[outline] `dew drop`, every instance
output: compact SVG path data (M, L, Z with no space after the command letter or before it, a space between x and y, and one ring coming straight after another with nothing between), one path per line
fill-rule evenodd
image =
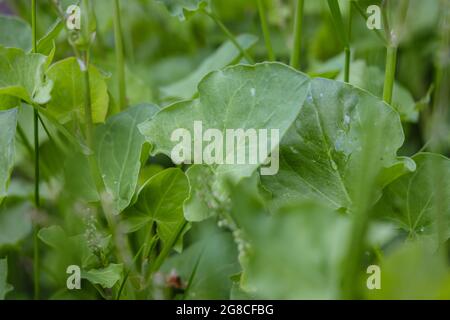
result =
M255 97L256 95L256 89L255 88L251 88L250 91L252 97Z

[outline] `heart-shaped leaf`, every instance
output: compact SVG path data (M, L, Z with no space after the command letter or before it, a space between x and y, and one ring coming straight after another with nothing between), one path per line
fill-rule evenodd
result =
M187 177L180 169L170 168L159 173L150 178L141 189L136 203L125 213L125 224L127 231L132 232L136 231L152 222L156 224L158 235L164 244L170 243L180 232L180 226L184 226L183 205L189 194L189 183Z
M84 75L80 68L79 64L75 58L68 58L52 65L48 71L48 76L55 84L51 101L47 105L47 112L52 116L62 123L66 123L72 120L84 121L85 92L84 79ZM94 123L99 123L104 122L108 111L109 99L105 78L97 68L91 64L89 67L90 84L92 109L92 118Z
M252 66L240 65L227 68L221 71L211 73L202 80L198 87L199 99L177 103L163 109L150 120L140 125L140 130L154 147L153 154L162 153L172 156L178 143L172 139L173 135L181 130L188 135L184 142L191 145L193 150L198 149L198 145L204 137L197 126L202 126L203 130L213 129L219 136L226 137L228 129L241 129L244 134L248 129L256 131L265 130L266 136L275 130L281 139L297 116L306 97L309 86L309 78L303 74L280 63L265 63ZM191 191L190 198L185 207L185 217L191 221L198 221L215 214L203 195L206 189L211 190L210 195L217 194L223 198L221 185L225 178L229 178L236 182L245 176L249 176L268 159L270 153L278 148L278 141L265 148L265 152L260 152L257 160L246 164L225 164L229 163L238 163L235 156L240 153L245 155L246 159L250 159L250 155L255 155L255 150L250 150L251 146L246 146L238 150L240 143L233 144L233 139L229 139L230 147L223 143L216 151L216 156L222 153L223 159L230 157L232 161L220 163L220 159L211 165L198 167L204 150L197 155L187 152L179 162L189 162L193 159L196 164L189 169L188 173L190 177L193 171L209 170L209 177L201 180L190 179Z
M47 58L43 55L30 53L29 55L20 49L0 47L0 97L4 95L20 99L30 104L46 104L51 98L50 93L54 82L46 80L45 73L45 69Z

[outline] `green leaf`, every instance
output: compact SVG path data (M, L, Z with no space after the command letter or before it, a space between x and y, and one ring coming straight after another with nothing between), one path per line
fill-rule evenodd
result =
M192 15L197 11L204 8L208 5L208 0L156 0L165 5L171 14L171 15L179 18L179 20L184 21Z
M125 222L126 228L130 233L136 231L152 222L156 223L157 231L159 237L165 244L169 243L179 230L179 226L184 223L183 208L183 204L189 194L189 183L187 177L180 169L169 168L151 177L141 189L137 201L126 214Z
M397 300L450 299L450 272L443 256L436 252L422 242L410 242L398 247L381 261L380 265L381 275L381 288L377 290L368 290L367 287L362 287L368 299ZM366 281L361 283L365 285Z
M384 74L378 67L366 65L364 61L360 60L352 62L351 69L350 83L355 86L362 88L377 96L382 97L384 81ZM414 99L409 91L396 81L394 87L392 105L399 113L402 120L409 122L417 122L419 114ZM338 78L342 80L344 76L342 71Z
M435 238L438 227L437 209L443 218L443 222L446 241L450 236L450 160L443 156L437 154L423 153L412 157L417 164L417 170L396 180L385 189L382 197L373 210L374 214L380 217L384 217L397 223L399 227L408 232L410 238L424 237L426 238L430 237Z
M226 129L252 129L256 130L267 129L270 135L272 129L277 129L281 139L295 119L305 99L309 85L309 79L305 75L279 63L265 63L252 66L241 65L227 68L221 71L211 73L203 79L199 85L199 98L195 100L180 102L167 107L156 114L154 118L140 125L140 130L154 147L153 154L163 153L170 156L177 143L171 140L172 134L175 130L181 128L189 131L192 147L194 136L194 122L201 119L204 132L208 129L216 129L220 131L222 136L226 137ZM190 180L191 188L190 201L185 204L185 217L191 221L198 221L214 214L213 209L206 212L197 211L191 204L200 201L207 205L202 196L202 189L212 189L211 194L222 193L220 186L225 177L231 178L235 182L239 181L242 177L249 176L265 161L270 153L278 147L272 144L265 155L261 155L255 164L238 165L224 164L211 165L206 169L211 171L210 177L201 181ZM233 152L236 156L236 147L223 150L224 159ZM195 158L190 154L186 154L185 162ZM247 157L252 151L247 146L244 151ZM201 170L194 165L188 170Z
M45 78L45 67L47 59L44 55L38 54L28 54L20 49L0 47L0 96L5 95L21 99L30 104L46 104L51 98L50 93L52 89L53 83Z
M50 26L50 27L44 36L39 40L37 44L37 48L38 52L47 55L51 52L54 46L54 43L56 39L60 33L64 28L64 23L66 23L59 18Z
M4 111L0 111L0 204L7 193L7 189L10 178L11 173L14 165L15 147L15 138L17 122L18 112L17 108Z
M144 119L151 118L159 109L154 105L139 105L130 108L120 113L109 118L106 123L96 129L96 153L99 170L102 176L107 191L112 196L114 203L114 209L116 214L122 212L130 203L136 188L139 172L141 165L140 159L143 145L145 140L136 126Z
M8 264L7 259L0 259L0 300L4 300L6 295L7 294L14 289L13 288L13 287L7 283L8 268Z
M263 299L337 299L339 296L341 264L345 253L346 245L350 235L350 221L345 217L319 203L311 200L295 202L281 208L273 214L267 213L263 202L255 188L256 184L251 181L243 180L233 191L231 198L233 203L232 215L240 229L234 233L240 250L240 261L243 268L243 273L241 277L241 287L250 294Z
M197 87L202 78L204 78L208 73L225 67L237 60L241 56L240 52L231 41L227 41L221 46L210 56L206 59L203 62L197 69L186 77L178 81L177 82L161 88L163 96L167 98L192 99L197 91ZM253 46L257 42L257 37L249 34L244 34L237 37L236 40L244 50L246 50Z
M90 170L89 160L88 160L87 156L79 152L74 152L73 154L69 154L64 164L64 176L65 180L64 184L65 190L68 196L82 199L88 202L97 202L100 198L96 186L95 181Z
M76 58L71 57L58 62L52 65L48 71L48 77L53 80L55 84L51 101L47 105L47 112L52 116L62 123L66 123L72 120L76 120L84 122L84 108L85 100L84 77ZM92 109L92 116L94 123L100 123L104 122L108 111L109 99L105 78L99 70L91 64L89 68Z
M30 234L32 229L31 216L31 206L28 204L23 204L13 207L9 208L5 208L0 211L0 248L7 246L13 246Z
M23 20L17 17L13 16L8 16L0 15L0 45L5 47L18 48L28 52L31 48L32 41L31 36L32 32L29 24Z
M54 249L61 263L59 265L63 266L63 269L58 271L61 274L65 274L66 268L71 265L78 265L81 267L86 266L92 255L84 235L68 236L64 230L59 226L52 226L50 227L41 229L38 234L39 239L49 246Z
M381 189L389 182L408 171L415 169L409 158L397 158L396 153L405 140L399 116L393 109L378 98L362 90L341 82L323 79L314 79L306 102L299 114L297 120L282 142L280 148L280 170L277 176L263 176L262 180L266 188L273 193L275 207L291 199L315 198L334 208L351 208L359 190L358 177L364 176L364 152L367 141L371 143L370 150L376 182L374 197L378 197ZM383 137L390 137L386 141Z
M112 288L122 278L123 270L123 264L111 264L107 267L102 269L92 269L86 272L82 272L81 277L88 280L93 284L97 284L102 286L104 288Z

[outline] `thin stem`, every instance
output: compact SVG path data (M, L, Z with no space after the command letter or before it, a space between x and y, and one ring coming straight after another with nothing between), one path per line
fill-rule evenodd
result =
M349 8L348 15L349 13L348 22L347 37L348 43L345 47L344 49L345 53L345 66L344 81L348 83L350 82L350 73L351 57L351 53L350 46L352 33L353 11L353 7L350 2Z
M119 0L115 0L114 11L114 31L116 51L116 67L118 80L119 92L119 97L120 109L123 110L127 105L126 87L125 72L125 64L124 49L123 32L120 11L120 5Z
M297 0L296 7L294 26L294 42L291 54L290 64L293 68L298 69L300 68L300 62L302 43L303 16L304 8L304 0Z
M383 93L383 99L386 103L391 104L392 100L394 85L396 68L397 60L397 47L389 45L387 49L385 78Z
M228 38L235 46L240 52L241 54L249 63L254 64L254 60L253 59L244 48L240 45L236 39L236 38L231 32L220 20L215 14L206 10L201 11L203 12L208 16L215 22Z
M40 160L39 149L39 123L38 119L39 115L36 107L34 109L34 119L33 123L34 127L34 168L35 172L34 191L34 197L36 209L38 211L40 207L40 190L39 186L40 182L40 171L39 164ZM40 297L40 272L39 268L40 266L39 247L38 234L39 230L38 221L33 221L33 253L34 257L33 260L34 282L34 297L37 301ZM32 24L32 41L33 53L37 53L37 4L36 0L32 0L31 6Z
M344 49L345 55L345 64L344 77L344 81L347 83L349 83L350 79L350 74L351 56L351 51L349 47L347 45Z
M268 59L271 61L275 61L276 59L273 49L271 39L270 33L268 25L266 11L265 12L265 7L262 0L258 0L258 7L261 24L262 29L268 54Z

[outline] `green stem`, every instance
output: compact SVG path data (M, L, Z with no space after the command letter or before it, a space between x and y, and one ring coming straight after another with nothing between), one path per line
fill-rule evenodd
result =
M349 83L350 79L350 74L351 56L351 51L349 47L347 45L344 49L345 53L345 66L344 77L344 81L347 83Z
M262 0L257 0L258 2L258 7L261 24L262 29L268 54L268 59L271 61L275 61L276 59L273 49L271 39L270 33L268 25L266 11L265 12L265 7Z
M93 137L94 131L92 113L92 108L90 84L89 65L89 55L87 51L82 52L82 65L81 70L83 74L85 98L84 108L85 126L86 141L89 148L92 153L94 149L93 146Z
M240 52L243 57L251 64L255 64L253 59L244 48L240 45L236 39L236 38L231 32L220 20L215 14L206 10L201 11L203 12L208 16L215 22L228 38L235 46Z
M391 104L392 100L394 85L396 68L397 58L397 47L391 45L387 47L386 64L385 79L384 84L383 95L383 99L386 103Z
M40 207L40 189L39 185L40 181L39 154L39 123L38 119L39 115L37 109L34 107L34 119L33 123L34 127L34 167L35 173L34 190L34 194L36 210L38 211ZM39 227L38 222L35 220L33 223L33 251L34 289L34 297L37 301L40 297L40 273L39 266L40 268L39 245L38 237ZM36 0L32 0L31 8L32 16L32 41L33 53L37 53L37 4Z
M114 7L114 31L116 51L116 67L118 80L119 92L119 97L120 109L123 110L127 105L126 87L125 72L124 44L123 37L123 32L120 11L120 5L119 0L115 0Z
M300 68L300 61L302 42L302 32L303 20L304 4L304 0L297 0L295 16L294 29L294 42L291 54L290 64L293 68L298 69Z

